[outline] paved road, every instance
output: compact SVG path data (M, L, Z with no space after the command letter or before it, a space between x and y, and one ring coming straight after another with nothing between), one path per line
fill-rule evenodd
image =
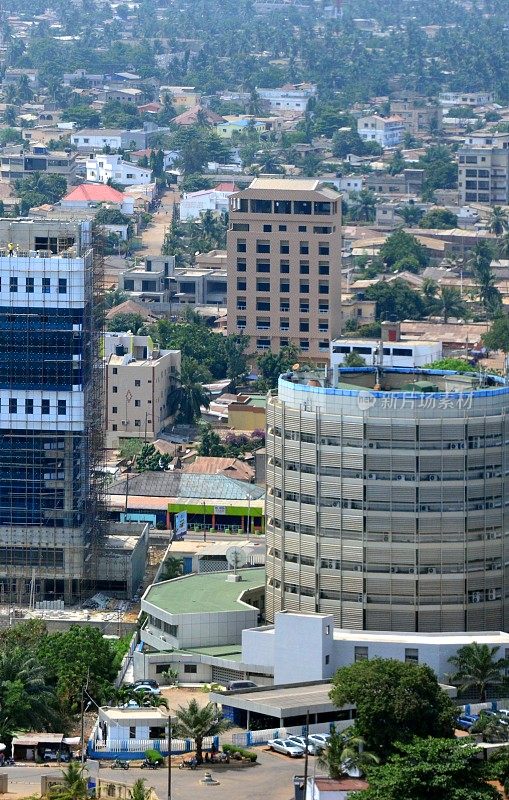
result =
M163 244L166 228L170 225L172 216L173 204L178 201L179 197L178 193L167 188L160 198L160 207L154 214L151 223L142 232L142 237L143 250L138 251L141 255L146 254L156 255L161 253L161 249Z
M268 752L265 748L256 748L259 763L253 767L238 768L232 767L213 767L207 768L220 783L215 792L215 796L232 800L290 800L294 797L293 786L293 776L297 774L302 775L304 770L303 759L294 760L282 755ZM7 772L9 777L9 793L24 796L33 794L40 789L40 775L60 773L57 765L43 767L35 766L19 766L2 768L1 772ZM150 771L132 768L127 771L101 767L98 774L101 779L119 781L131 785L140 777L146 779L148 785L152 786L161 800L167 798L167 771L165 767L155 771ZM173 762L174 768L172 772L172 800L194 800L203 792L211 792L210 788L201 786L200 781L206 768L194 771L177 769L180 757L174 757ZM97 764L88 762L87 766L93 776L97 774ZM314 759L310 756L309 771L313 775Z

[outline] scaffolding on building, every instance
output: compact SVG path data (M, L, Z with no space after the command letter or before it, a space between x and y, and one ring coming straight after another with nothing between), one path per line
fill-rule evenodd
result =
M99 357L102 326L99 312L103 267L101 237L88 222L0 219L0 602L19 605L44 600L81 601L88 590L93 589L106 522L101 465L103 457L103 368Z

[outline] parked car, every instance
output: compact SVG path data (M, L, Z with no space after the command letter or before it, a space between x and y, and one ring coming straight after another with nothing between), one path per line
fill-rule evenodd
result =
M227 684L227 691L233 691L252 688L257 688L257 684L251 681L247 680L237 680L231 681Z
M317 744L307 739L303 736L290 736L287 740L293 742L302 748L304 752L307 750L309 754L315 755L317 751L321 749Z
M328 743L330 738L330 734L324 733L325 734L317 733L311 733L308 738L310 742L322 749L326 747Z
M160 695L161 691L159 687L156 688L147 683L144 683L139 685L134 688L134 692L144 693L149 694L156 695Z
M133 687L135 688L139 686L144 686L146 685L151 687L155 689L159 688L159 685L157 681L152 679L141 679L134 682Z
M456 719L456 724L457 728L468 731L479 718L479 715L470 715L464 714Z
M509 709L498 709L496 713L502 718L508 718L509 720Z
M295 758L303 757L304 753L303 748L287 738L286 740L280 739L268 740L269 749L289 756Z

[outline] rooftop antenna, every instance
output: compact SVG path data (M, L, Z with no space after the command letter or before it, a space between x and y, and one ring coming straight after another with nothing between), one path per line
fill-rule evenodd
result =
M228 563L233 569L233 573L228 573L226 581L231 582L239 582L242 580L242 576L236 571L246 564L247 560L247 556L245 550L241 547L235 545L228 548L226 552L226 559Z

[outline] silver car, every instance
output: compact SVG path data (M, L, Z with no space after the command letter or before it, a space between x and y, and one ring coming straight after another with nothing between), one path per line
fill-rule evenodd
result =
M293 736L288 737L288 741L294 742L296 744L305 752L307 747L307 752L312 755L316 754L317 750L322 749L318 746L312 741L303 736L295 736L291 735Z
M304 753L303 748L299 746L294 742L289 739L284 740L282 739L274 739L268 741L268 745L271 750L281 753L290 757L297 758L303 757Z

